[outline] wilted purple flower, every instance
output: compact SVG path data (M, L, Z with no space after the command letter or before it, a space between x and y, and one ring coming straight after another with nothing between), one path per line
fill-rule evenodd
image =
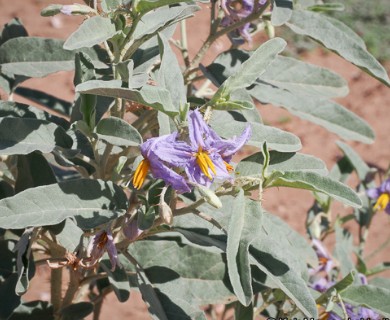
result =
M254 8L254 0L221 0L221 6L225 13L225 17L222 19L221 24L222 27L226 27L237 22L238 21L247 17L253 12ZM249 31L250 29L250 23L247 23L235 30L235 32L247 41L251 43L252 39ZM259 0L258 2L260 6L264 5L268 0ZM230 34L230 39L234 38L234 33Z
M142 234L143 230L139 229L137 220L134 219L130 221L132 222L126 221L123 227L123 232L126 237L127 238L131 241L134 241Z
M246 128L240 137L227 140L222 139L207 125L199 111L195 110L189 112L188 118L189 144L182 141L175 141L172 145L159 155L163 160L172 165L184 168L190 182L208 187L214 179L220 179L224 180L231 179L229 172L232 168L228 163L235 152L242 147L249 138L251 131L249 126Z
M150 170L154 178L158 179L162 179L169 185L170 185L179 192L183 193L191 190L184 178L166 165L162 159L162 156L167 152L173 152L172 147L172 143L179 144L176 142L177 132L168 135L166 135L149 139L141 145L141 153L144 158L137 167L133 179L133 184L136 189L141 188L149 171Z
M386 214L390 214L390 178L388 178L377 188L372 188L367 190L367 196L373 199L376 199L376 202L374 206L374 210L385 210Z
M90 258L87 259L88 264L87 267L90 267L95 265L107 250L112 267L113 271L117 265L120 266L120 263L118 259L118 254L114 243L112 234L110 230L103 230L95 234L92 239L90 243L87 251Z

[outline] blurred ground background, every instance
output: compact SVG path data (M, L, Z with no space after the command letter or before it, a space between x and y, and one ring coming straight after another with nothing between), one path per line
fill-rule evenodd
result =
M350 88L350 95L337 101L366 120L374 129L377 138L372 145L349 142L368 164L384 171L388 168L390 157L389 127L390 119L390 90L379 82L367 75L359 69L330 52L319 48L313 41L296 38L283 28L276 33L288 36L290 54L299 54L305 61L329 68L343 76L348 81ZM390 2L386 0L367 1L363 0L347 0L343 2L346 7L346 12L335 14L364 38L370 51L390 70L390 29ZM302 153L311 154L324 160L329 170L343 154L334 143L338 137L315 125L292 116L284 110L266 105L262 105L258 107L266 124L272 125L291 132L301 139L303 146ZM62 15L46 18L40 16L40 10L52 3L52 0L0 0L0 27L16 16L20 18L31 36L39 36L66 39L78 26L82 21L82 17L70 17ZM313 198L309 192L298 190L281 188L266 191L264 195L264 205L266 209L282 218L301 234L305 234L305 224L306 213L312 204ZM115 296L109 295L102 308L101 319L149 319L143 302L136 293L132 294L130 300L123 304L117 302ZM25 82L24 86L41 90L68 101L74 99L73 72L61 72L42 79L32 79ZM207 36L208 30L207 4L195 17L188 20L190 55L195 53ZM374 219L368 240L367 253L372 251L389 237L390 217L381 212ZM39 267L31 284L31 288L25 297L29 301L37 299L49 300L49 270L45 267ZM228 48L228 40L222 39L213 45L203 63L207 65L219 53ZM372 266L381 261L390 261L390 250L386 248L378 258L371 260L368 266ZM344 214L349 210L337 205L332 215ZM59 0L54 3L71 4L82 0ZM16 96L15 101L31 103ZM327 243L330 249L334 246L331 239ZM356 230L351 223L351 232L356 235ZM292 45L297 41L297 45Z

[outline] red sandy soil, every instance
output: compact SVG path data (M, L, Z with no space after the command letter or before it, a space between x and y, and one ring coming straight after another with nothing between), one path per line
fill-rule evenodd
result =
M364 119L374 128L376 135L376 141L370 145L353 142L348 143L371 165L386 171L390 157L390 144L388 140L390 117L388 110L390 102L390 90L376 80L367 75L361 70L332 53L321 50L316 50L305 55L302 59L317 65L327 67L339 73L348 81L350 88L350 94L338 101ZM301 139L303 147L301 152L313 155L324 160L329 170L343 154L334 143L340 138L318 126L292 116L284 110L269 106L260 105L259 109L266 123L294 133ZM0 25L3 25L16 16L21 19L31 36L39 36L66 39L77 27L83 20L79 17L69 17L61 15L50 18L41 17L39 13L41 9L52 3L50 0L0 0ZM300 233L305 235L305 221L306 213L314 201L309 191L281 188L266 191L264 195L264 205L267 210L281 217ZM133 292L128 302L122 304L118 302L113 294L109 295L103 305L100 319L149 319L145 306L137 292ZM39 89L66 100L71 101L74 95L73 78L73 72L60 72L42 79L32 79L25 82L24 86ZM195 53L207 36L209 26L207 22L208 14L204 7L202 11L197 13L195 18L188 20L188 29L190 33L190 56ZM37 276L32 280L31 288L24 298L29 301L37 299L49 300L50 296L49 283L49 268L40 266L37 271ZM389 236L389 217L381 213L376 216L372 224L366 252L371 252ZM206 66L219 53L228 48L228 43L225 38L216 42L203 62ZM385 249L381 255L371 261L369 266L373 266L381 261L390 261L389 249ZM349 210L340 205L335 207L333 215L344 214ZM75 0L61 0L54 3L73 4ZM22 102L29 103L16 95L15 100ZM351 223L351 231L356 235L356 229ZM331 249L334 244L331 239L328 243Z

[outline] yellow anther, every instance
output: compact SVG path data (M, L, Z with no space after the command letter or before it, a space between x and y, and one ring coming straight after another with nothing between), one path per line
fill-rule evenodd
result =
M224 162L224 163L228 172L230 173L234 171L234 169L232 165L231 165L225 161Z
M202 147L199 147L198 151L195 155L196 157L196 161L200 168L203 173L211 180L212 180L212 176L209 171L209 169L211 170L214 175L216 175L215 165L214 164L211 160L207 152L203 151Z
M150 167L150 163L147 159L143 159L139 164L135 172L133 179L133 184L136 189L140 189L142 186L144 182Z
M390 201L390 194L388 193L384 193L380 195L376 202L374 206L374 210L384 210L386 208Z

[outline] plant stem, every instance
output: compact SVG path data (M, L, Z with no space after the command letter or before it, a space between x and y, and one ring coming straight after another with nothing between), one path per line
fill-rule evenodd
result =
M269 5L269 0L267 3L262 6L257 12L255 7L254 10L251 14L244 18L231 25L227 26L227 27L213 33L212 29L208 37L191 62L184 72L184 77L187 81L189 77L194 71L194 67L200 63L207 51L214 42L220 37L246 24L247 23L260 17Z
M67 306L71 304L75 295L78 290L80 284L78 275L77 270L73 270L70 266L69 269L69 273L70 279L69 281L68 288L65 294L62 305L62 308Z

